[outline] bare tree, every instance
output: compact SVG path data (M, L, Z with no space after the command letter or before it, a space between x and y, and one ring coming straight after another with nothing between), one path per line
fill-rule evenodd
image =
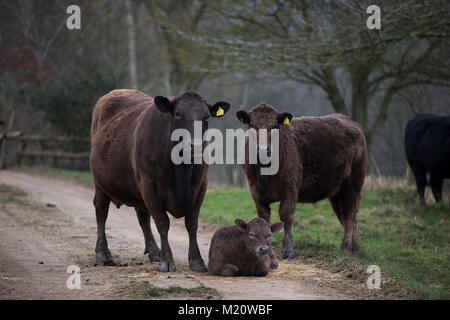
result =
M160 51L165 62L165 68L161 77L164 82L167 95L176 95L188 90L197 90L200 84L210 73L207 67L211 58L206 55L200 48L200 46L193 43L176 34L168 31L171 25L175 24L188 30L193 33L197 32L201 23L205 17L206 5L202 1L196 0L183 1L169 0L143 0L152 19L152 23L157 27L158 42L156 46Z
M226 0L217 2L204 0L209 9L217 13L222 26L228 26L218 34L216 29L211 32L193 32L174 26L173 32L204 46L207 50L223 59L211 71L248 71L262 78L275 75L280 79L290 79L320 87L325 92L334 111L349 115L364 128L369 146L387 118L393 98L407 88L418 86L450 86L450 79L448 54L450 34L449 3L442 1L378 1L383 13L381 30L368 30L366 25L368 1L281 1L277 0L253 1Z
M127 23L128 45L128 55L129 61L128 66L130 82L130 88L134 89L138 88L137 62L136 61L136 51L135 28L135 22L132 8L132 4L131 0L125 0L126 17Z

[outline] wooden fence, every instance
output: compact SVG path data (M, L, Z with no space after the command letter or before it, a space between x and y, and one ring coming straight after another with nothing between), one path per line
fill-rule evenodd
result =
M14 164L21 166L26 162L31 165L38 163L43 164L48 164L56 167L60 166L61 159L69 163L68 167L75 168L74 163L76 160L85 162L88 168L89 155L89 151L78 152L70 151L74 144L83 145L83 150L89 150L90 137L67 137L63 136L47 137L36 135L24 135L19 131L5 133L0 134L0 143L1 147L0 162L0 168L5 167L5 157L7 150L6 145L12 142L19 143L15 148L7 148L10 150L14 149Z

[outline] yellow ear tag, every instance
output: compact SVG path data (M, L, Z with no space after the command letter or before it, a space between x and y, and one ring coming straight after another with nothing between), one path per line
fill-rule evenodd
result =
M288 117L285 117L284 121L283 122L284 125L288 125L290 122Z
M224 115L224 110L220 107L219 106L217 111L216 114L217 117L220 116Z

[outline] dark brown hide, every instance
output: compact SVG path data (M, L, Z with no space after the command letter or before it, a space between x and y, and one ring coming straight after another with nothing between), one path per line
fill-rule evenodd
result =
M283 120L288 114L281 114L272 106L262 103L251 109L249 113L240 110L236 115L239 120L257 129L268 129L278 126L279 130L279 142L280 164L278 173L270 176L260 176L260 165L244 163L243 168L249 188L255 203L259 216L269 221L270 217L270 209L269 205L273 202L280 201L279 215L284 224L283 257L292 258L294 254L291 231L296 202L313 203L329 197L334 211L345 230L341 248L356 251L360 248L357 232L356 215L359 209L360 194L364 182L367 159L365 137L361 127L346 116L340 114L336 114L320 117L304 117L292 118L289 124L283 125Z
M199 251L196 236L199 210L207 187L207 164L186 164L174 165L171 159L171 149L177 142L171 142L172 131L177 128L184 128L192 132L194 120L203 121L203 129L207 129L207 121L210 115L214 116L219 104L226 113L230 105L224 102L209 106L204 99L192 91L173 99L158 97L153 98L137 90L115 90L100 98L93 110L91 133L91 153L90 164L96 190L94 202L97 217L98 237L96 249L97 259L107 264L113 263L104 232L110 200L118 206L122 204L134 207L144 234L146 247L145 251L151 260L160 260L160 271L176 271L167 236L170 225L167 211L177 218L185 217L185 222L189 237L189 261L191 269L199 271L207 271ZM150 216L153 217L161 237L161 252L156 244L150 228Z
M269 225L263 218L256 218L247 223L240 219L236 219L235 226L223 227L217 230L213 236L211 242L209 254L209 262L208 266L211 273L215 275L226 276L265 276L268 272L270 268L276 268L278 265L270 245L269 240L271 233L280 231L283 225L282 221Z

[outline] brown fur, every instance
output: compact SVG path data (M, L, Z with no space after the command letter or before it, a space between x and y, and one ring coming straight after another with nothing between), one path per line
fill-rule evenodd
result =
M266 276L270 268L275 269L278 265L273 252L270 246L269 239L272 232L277 232L281 230L283 223L279 222L269 225L263 218L256 218L247 223L240 219L236 219L235 226L223 227L217 230L213 236L211 242L209 254L209 270L213 275L228 276Z
M134 207L144 234L146 247L145 251L151 260L160 261L160 271L176 271L167 236L170 224L167 211L177 218L185 217L185 222L189 237L189 261L191 269L198 271L207 271L198 248L196 233L198 222L198 214L207 186L207 164L186 164L174 165L170 156L172 148L177 142L170 141L171 134L174 129L181 127L192 131L194 119L206 122L210 114L215 116L218 104L227 112L230 105L223 101L212 106L196 93L190 92L170 100L164 97L151 97L137 90L115 90L100 98L93 110L91 133L91 156L90 163L96 189L94 204L96 209L98 237L96 248L97 260L110 265L112 261L105 235L105 223L107 218L109 205L111 201L119 207L123 204ZM158 247L150 229L150 216L153 217L161 237L161 252Z
M367 159L365 137L361 127L346 116L340 114L336 114L320 117L303 117L293 118L288 125L281 124L277 118L280 114L276 109L263 103L252 108L245 118L250 120L250 125L259 129L269 129L279 124L280 134L280 165L278 173L272 176L261 176L259 164L244 164L243 167L249 188L255 203L259 216L269 221L270 217L270 203L280 201L279 217L285 224L285 234L283 244L283 257L292 258L294 254L291 231L296 202L314 203L328 197L334 210L345 231L341 248L356 251L360 248L357 232L356 215L359 209L360 194L364 182ZM238 119L242 120L242 115L237 115Z

